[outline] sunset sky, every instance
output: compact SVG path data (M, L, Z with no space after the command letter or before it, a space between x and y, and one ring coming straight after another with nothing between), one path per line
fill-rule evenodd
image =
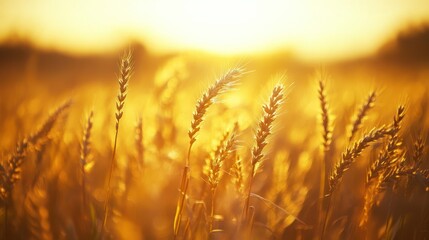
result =
M222 0L213 1L197 0L185 0L169 1L165 0L149 1L130 0L126 1L80 0L69 1L49 0L0 0L0 40L16 37L30 40L40 47L51 48L73 53L82 53L105 52L120 47L131 39L144 42L151 51L158 52L193 49L223 54L246 54L282 50L291 51L304 59L342 59L370 54L400 30L409 26L429 22L429 0L385 0L375 1L371 0L349 1L334 0L320 1L273 1L251 0L244 1Z

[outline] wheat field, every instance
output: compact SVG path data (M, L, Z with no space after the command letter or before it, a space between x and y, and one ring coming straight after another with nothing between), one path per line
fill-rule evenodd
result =
M131 50L119 57L117 69L105 68L106 79L94 81L81 81L70 86L58 87L61 83L29 80L2 83L0 102L1 161L0 170L0 239L410 239L429 239L429 217L428 86L428 74L422 71L415 75L386 74L375 80L360 72L346 67L302 67L277 61L253 60L237 61L210 60L183 56L167 58L152 65L143 61ZM72 73L68 70L63 70L63 76ZM386 79L396 76L395 81Z

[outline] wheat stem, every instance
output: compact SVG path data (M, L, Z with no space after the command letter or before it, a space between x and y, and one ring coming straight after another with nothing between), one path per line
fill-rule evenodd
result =
M188 132L189 141L189 145L185 164L183 172L182 177L180 188L180 193L178 201L176 208L176 212L173 224L174 234L174 240L178 236L184 203L185 200L190 179L190 161L191 151L192 147L196 140L197 135L200 130L201 124L203 121L207 110L214 102L216 98L222 93L230 89L239 79L243 73L243 68L234 68L226 72L223 76L222 76L212 85L206 91L197 102L195 111L193 113L193 117L191 122L191 126Z
M111 182L112 174L114 170L114 166L116 165L115 160L116 151L117 147L117 140L118 136L120 119L122 118L123 114L123 109L125 101L127 94L128 83L131 77L132 71L132 59L131 52L129 51L125 53L121 60L120 69L120 75L118 80L119 86L119 92L117 98L116 105L115 120L116 118L115 127L115 132L113 150L110 163L110 168L108 177L107 188L107 193L104 206L104 216L102 224L102 236L103 236L105 229L108 215L108 211L109 203L111 192Z
M323 145L323 154L322 161L320 170L319 195L318 208L319 218L317 228L315 232L320 232L320 224L322 220L323 216L324 197L325 195L326 175L328 171L328 165L327 160L331 142L332 140L332 130L330 118L329 107L327 100L326 85L325 81L327 76L322 72L320 75L318 92L319 96L321 111L322 125L323 133L322 131Z
M255 144L252 149L251 166L251 171L249 177L249 181L248 190L244 206L243 216L243 220L246 220L248 223L250 199L253 179L261 165L264 157L263 150L267 144L267 137L272 133L273 123L278 114L278 111L283 100L284 94L284 84L277 84L274 88L270 97L268 103L263 105L263 116L259 123L255 138Z
M86 195L86 169L85 169L88 163L88 159L91 149L91 132L93 125L93 111L91 111L87 119L86 125L83 133L83 137L81 147L80 163L81 167L82 189L82 197L83 209L87 208Z

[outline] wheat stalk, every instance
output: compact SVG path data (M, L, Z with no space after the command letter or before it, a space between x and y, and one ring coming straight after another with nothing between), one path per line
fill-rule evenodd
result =
M412 176L421 175L425 170L421 168L423 158L424 146L423 140L420 136L414 143L414 150L411 162L406 161L404 154L400 155L396 161L391 166L389 165L382 176L382 177L379 181L379 186L382 187L389 182L395 181L401 177L408 176Z
M419 168L421 166L423 158L423 154L425 149L425 146L424 141L421 135L420 135L414 143L414 149L412 158L413 162L413 169L415 170Z
M48 117L37 131L33 133L28 137L18 142L15 152L10 156L5 165L0 163L0 199L5 203L4 222L5 229L4 233L7 240L8 215L8 204L10 200L12 193L14 185L20 178L21 172L21 166L29 150L29 146L31 145L37 148L46 137L47 139L50 132L54 126L57 120L62 113L71 106L72 102L70 99L61 105Z
M196 140L197 134L199 132L202 121L203 122L207 109L213 104L215 100L219 95L232 87L239 79L244 73L244 69L238 67L229 70L222 76L212 85L206 91L197 102L195 111L193 112L193 116L191 122L191 126L188 132L189 142L188 152L184 168L182 174L180 188L180 193L176 208L175 218L173 223L174 237L175 239L179 232L182 215L183 208L186 196L190 178L190 156L191 150L193 145Z
M333 171L330 177L329 186L330 187L329 191L330 195L336 188L339 182L344 174L350 167L353 163L357 157L359 157L364 149L368 147L370 143L374 142L391 133L391 129L385 126L381 126L383 127L373 129L359 140L351 147L348 147L344 153L342 154L341 159L335 166Z
M259 169L262 163L264 155L263 150L267 144L267 138L272 132L273 122L278 114L278 110L283 100L284 94L284 87L281 83L275 86L269 99L269 103L263 105L263 109L264 113L263 117L259 123L258 122L258 127L255 138L255 144L252 149L252 157L251 161L252 169L251 175L255 175L257 170Z
M277 84L274 88L270 97L268 103L263 105L263 115L262 119L258 122L258 128L255 137L255 144L252 149L251 164L251 171L249 177L249 183L247 196L244 207L243 216L243 220L246 220L248 223L249 211L249 207L251 191L253 179L258 170L261 166L264 157L263 150L267 144L267 137L272 133L273 123L278 114L280 106L283 101L284 93L284 84Z
M401 123L405 115L405 109L403 106L399 106L396 115L395 115L393 123L389 126L390 130L388 134L389 138L388 142L384 150L380 153L378 158L371 165L367 173L366 182L366 188L364 200L363 214L361 219L360 226L364 226L368 222L369 212L373 203L373 199L377 189L386 181L391 177L389 177L397 171L395 166L401 157L399 152L399 148L401 144L398 134L400 130ZM376 178L376 186L371 184L374 180Z
M244 185L243 182L243 167L241 157L238 155L237 155L232 167L231 170L233 177L233 181L237 191L237 193L241 195L243 192Z
M136 124L135 129L135 146L137 153L137 163L140 170L141 170L144 164L144 157L145 149L143 143L143 132L142 119L143 118L139 117Z
M353 118L353 122L352 127L350 131L349 137L349 141L350 143L353 139L358 130L362 127L362 123L370 109L373 108L375 100L376 100L376 91L371 91L366 100L361 106L358 110L356 114Z
M93 111L91 111L87 119L85 128L84 128L82 141L81 144L80 164L81 166L82 188L82 193L83 209L85 209L87 205L86 202L86 174L89 158L88 160L91 150L91 131L93 127Z
M398 135L400 128L401 123L405 115L405 108L402 106L400 106L397 111L397 114L395 115L393 124L390 126L389 139L385 149L381 153L378 158L371 166L368 172L366 182L368 185L374 179L378 177L383 171L389 168L389 166L393 166L398 158L399 150L400 145L401 147L401 142Z
M222 135L221 139L219 140L214 148L210 153L210 156L206 159L204 169L203 167L203 172L206 176L207 178L207 182L210 186L214 184L216 177L213 175L219 173L220 169L222 163L223 165L223 160L218 158L221 152L225 146L231 133L230 130L226 130Z
M120 68L120 72L118 81L119 85L119 91L117 96L115 118L116 119L115 126L115 133L113 149L112 155L110 163L110 168L108 177L107 188L107 193L104 206L104 218L102 224L102 235L104 232L107 220L108 214L109 201L111 192L111 182L112 174L114 170L115 162L115 158L119 128L120 119L122 118L123 114L123 109L125 101L127 95L128 83L131 77L133 67L131 51L127 51L121 59Z
M59 117L65 110L71 106L71 99L61 105L51 114L49 116L38 129L36 132L32 133L29 137L25 138L18 143L15 152L11 155L7 161L6 166L2 165L0 166L1 180L1 185L0 192L3 200L8 198L12 190L14 183L20 178L21 166L22 162L25 158L30 145L37 148L45 137L46 139L54 126Z
M61 114L72 105L72 100L68 100L62 104L58 107L57 107L55 111L49 115L49 116L45 121L39 128L39 129L28 137L28 143L29 143L37 147L38 143L42 138L47 137L49 133L54 126L54 125Z
M323 79L323 75L322 75L320 80L319 81L319 87L318 91L320 103L321 111L322 122L323 132L322 136L323 138L323 148L325 153L329 151L330 144L332 140L332 131L330 118L329 109L329 105L327 101L326 86L326 84Z
M211 233L213 229L214 218L215 206L215 198L216 190L221 178L221 169L225 160L227 159L235 149L236 141L236 134L234 130L232 133L227 132L229 133L226 135L230 137L226 141L222 140L217 148L213 154L210 161L210 168L208 174L208 183L210 187L211 193L211 200L212 198L211 206L210 219L211 219L209 228Z
M191 122L191 126L188 132L189 140L189 144L188 157L186 163L188 167L190 163L189 156L193 143L196 141L197 133L199 132L201 123L202 123L207 110L214 102L216 97L225 91L230 89L239 79L243 73L243 69L239 68L234 68L228 71L213 84L207 90L197 102L195 111L193 113L193 118Z
M326 174L328 171L328 166L327 159L330 146L332 140L332 136L331 119L329 111L329 105L327 100L326 85L326 80L327 76L322 72L320 74L318 93L318 97L320 102L321 113L322 133L323 144L322 142L323 148L322 167L320 168L319 197L318 205L319 219L318 221L321 222L322 221L322 217L324 201L325 189L326 181ZM321 225L317 225L318 230L317 228L316 232L319 232L320 226Z

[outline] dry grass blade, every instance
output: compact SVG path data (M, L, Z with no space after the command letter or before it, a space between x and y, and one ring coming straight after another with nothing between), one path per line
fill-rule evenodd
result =
M358 130L362 127L362 123L365 118L367 115L368 111L372 108L373 108L375 100L376 100L376 92L372 91L368 96L366 100L361 106L356 114L353 119L354 119L353 122L349 136L349 142L353 140L354 137Z

